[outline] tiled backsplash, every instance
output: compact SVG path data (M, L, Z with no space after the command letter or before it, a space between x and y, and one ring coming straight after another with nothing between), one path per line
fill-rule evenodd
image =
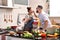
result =
M26 6L22 6L22 7L20 6L22 5L16 5L18 8L17 9L4 9L0 8L0 28L6 28L8 26L16 26L17 24L17 17L18 13L21 13L19 14L24 13L22 14L27 13ZM12 23L10 22L6 23L5 21L4 23L4 14L8 15L11 14L12 12L12 16L13 22ZM21 7L21 8L20 8L18 7ZM23 16L22 15L22 17L23 17Z
M12 25L16 25L17 15L18 14L14 15L14 14L17 12L13 13L15 12L12 12L12 10L6 9L0 9L0 27L3 27L1 28ZM7 22L9 23L4 22L4 15L5 13L7 17L11 12L13 17L11 18L14 20L13 23Z

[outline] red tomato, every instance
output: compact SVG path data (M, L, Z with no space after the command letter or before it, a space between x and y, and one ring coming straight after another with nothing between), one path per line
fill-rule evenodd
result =
M41 35L42 37L46 37L46 34L42 33Z
M33 22L34 25L37 25L39 23L37 22Z

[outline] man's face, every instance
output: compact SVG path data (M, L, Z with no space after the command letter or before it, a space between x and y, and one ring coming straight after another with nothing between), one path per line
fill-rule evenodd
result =
M37 13L41 13L42 11L42 9L38 7L37 6L36 11Z

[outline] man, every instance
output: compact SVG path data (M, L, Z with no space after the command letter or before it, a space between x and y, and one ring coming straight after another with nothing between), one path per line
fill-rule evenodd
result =
M36 9L36 11L38 14L38 18L39 18L41 23L41 27L39 27L44 29L42 30L45 30L50 27L51 27L51 23L47 15L47 14L42 12L43 7L40 5L38 5Z

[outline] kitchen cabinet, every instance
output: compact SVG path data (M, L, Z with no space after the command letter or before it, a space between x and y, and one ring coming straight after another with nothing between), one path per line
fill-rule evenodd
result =
M0 8L19 8L15 5L21 5L26 6L24 5L28 6L28 0L0 0ZM21 8L21 7L22 6L18 7Z
M7 6L7 0L2 0L2 6Z
M0 8L13 8L13 0L0 0Z
M2 36L2 33L0 36L0 40L5 40L5 36Z
M0 0L0 6L7 6L7 0Z
M28 5L28 0L14 0L14 4L26 5Z
M0 0L0 5L2 5L2 0Z
M1 34L0 36L0 40L1 40Z
M7 0L7 6L9 7L13 7L13 0Z

